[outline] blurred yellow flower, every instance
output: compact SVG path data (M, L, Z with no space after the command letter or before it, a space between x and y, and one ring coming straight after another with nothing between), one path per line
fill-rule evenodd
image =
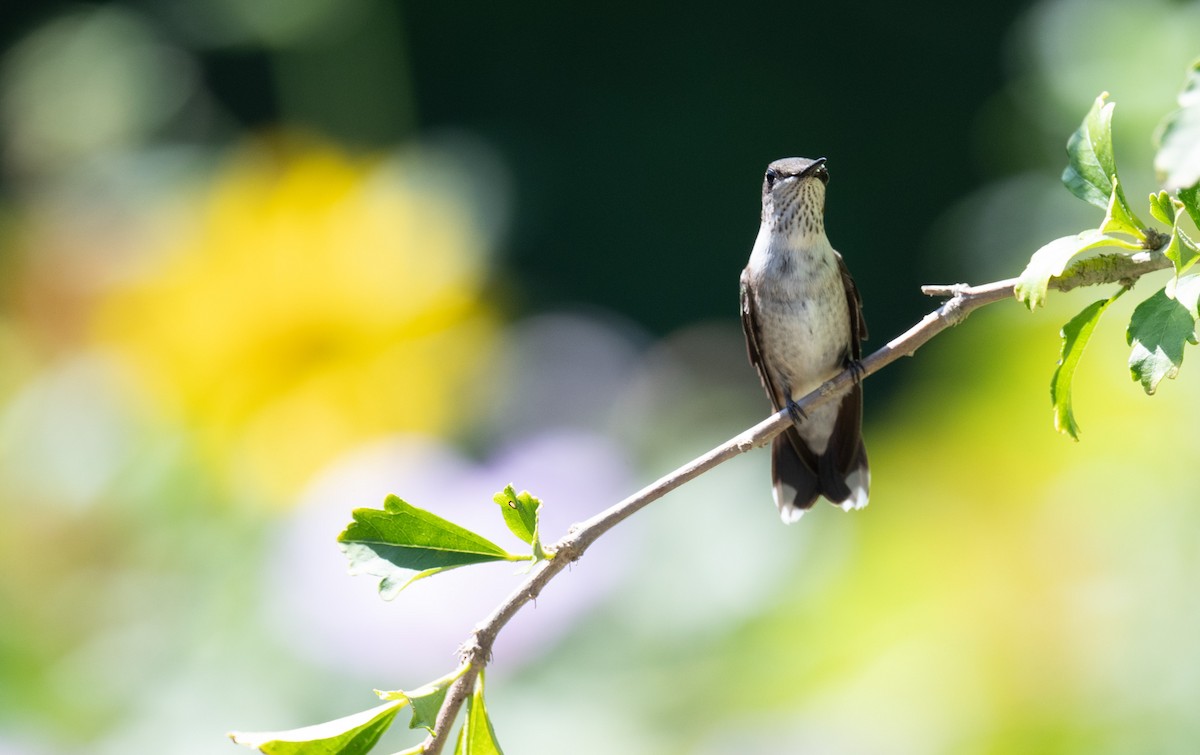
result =
M332 456L370 437L402 430L444 435L464 416L475 371L485 358L497 323L482 299L484 245L465 210L445 195L424 191L406 179L403 160L355 159L328 145L287 139L239 150L215 176L193 227L180 227L178 248L167 250L145 274L109 295L96 310L98 339L123 355L140 387L169 419L185 421L195 432L202 455L229 481L275 498L291 493Z

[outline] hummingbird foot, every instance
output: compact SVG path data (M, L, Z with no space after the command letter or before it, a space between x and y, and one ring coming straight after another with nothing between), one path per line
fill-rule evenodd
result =
M851 359L847 358L844 363L844 369L848 369L851 373L852 382L857 385L861 383L865 375L866 370L861 360L857 359Z
M786 404L786 408L791 419L794 424L799 425L808 419L807 415L799 405L793 399L789 399Z

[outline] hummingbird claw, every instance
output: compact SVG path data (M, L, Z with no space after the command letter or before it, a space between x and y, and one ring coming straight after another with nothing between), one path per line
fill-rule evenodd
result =
M789 399L786 405L786 408L794 424L799 425L808 419L808 417L798 404L793 400Z
M866 370L861 360L854 359L849 361L845 368L851 370L852 381L856 384L860 384L866 373Z

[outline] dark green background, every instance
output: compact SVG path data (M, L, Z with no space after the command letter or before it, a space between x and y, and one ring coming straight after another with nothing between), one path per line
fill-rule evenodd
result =
M324 93L322 106L286 116L350 143L373 148L449 128L472 131L500 150L516 180L513 226L504 243L505 267L527 307L592 306L615 310L658 334L700 318L736 318L737 278L756 233L761 170L769 161L785 155L827 156L832 176L828 229L834 245L843 252L864 296L874 342L905 328L928 307L917 286L947 276L922 262L928 225L948 206L986 178L974 153L973 121L1003 83L1003 41L1026 3L683 4L611 3L591 7L553 2L386 2L349 42L310 52L313 91ZM276 51L242 45L202 51L204 85L240 124L269 127L282 115L273 69ZM392 67L371 71L370 88L345 59L371 47L381 33L402 40L408 53ZM8 4L0 14L5 44L70 4ZM403 99L411 84L414 112L389 118L388 99ZM150 16L170 17L169 3L129 4Z

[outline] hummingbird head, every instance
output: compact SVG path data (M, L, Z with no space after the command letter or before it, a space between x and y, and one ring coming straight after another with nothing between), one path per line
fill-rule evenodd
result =
M824 233L823 220L826 185L830 179L824 157L813 160L805 158L785 158L771 162L765 173L762 191L762 221L764 225L769 225L777 232L806 235Z

